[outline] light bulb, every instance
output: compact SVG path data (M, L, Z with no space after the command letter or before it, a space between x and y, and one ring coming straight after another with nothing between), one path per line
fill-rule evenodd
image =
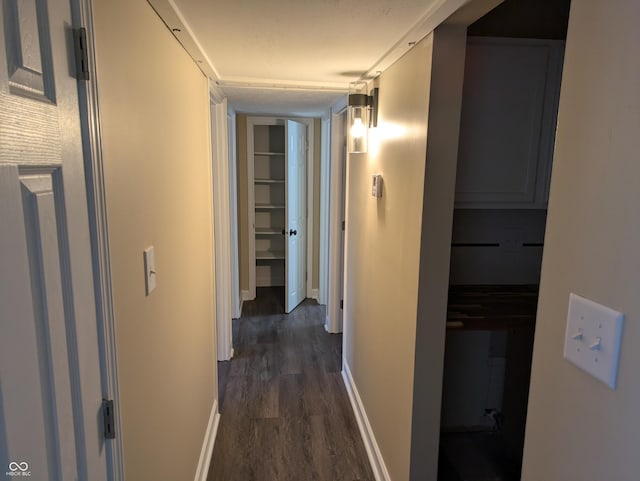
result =
M361 118L354 118L353 120L353 124L351 127L351 134L354 139L358 139L362 137L366 134L366 127L363 123Z

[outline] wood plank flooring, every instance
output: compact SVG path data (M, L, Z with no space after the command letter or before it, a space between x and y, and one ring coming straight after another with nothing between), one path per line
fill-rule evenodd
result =
M242 317L233 324L234 359L219 364L221 419L207 481L375 481L341 376L342 335L329 335L324 329L324 307L308 299L289 315L283 314L284 291L277 288L259 289L256 301L245 303Z

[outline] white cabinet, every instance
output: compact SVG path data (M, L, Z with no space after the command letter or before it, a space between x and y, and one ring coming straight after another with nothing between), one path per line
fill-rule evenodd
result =
M285 286L285 215L286 141L285 124L283 120L262 118L249 118L247 125L249 176L249 189L254 201L249 203L253 216L253 232L250 233L253 243L252 253L255 260L255 286Z
M469 37L467 48L461 119L456 190L456 208L546 208L554 142L564 45L563 41L478 37Z

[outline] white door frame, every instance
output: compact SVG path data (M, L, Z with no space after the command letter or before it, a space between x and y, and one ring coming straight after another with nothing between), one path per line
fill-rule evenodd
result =
M81 124L83 125L83 138L89 219L98 327L102 376L103 397L114 401L116 438L104 440L111 481L124 481L123 435L119 408L120 404L115 323L115 314L113 301L108 222L106 201L98 86L96 75L94 27L91 0L77 0L78 17L73 20L85 28L88 57L89 80L85 82L78 82Z
M234 111L228 107L227 117L228 121L228 139L229 165L228 169L229 173L229 200L230 214L231 256L231 271L232 313L232 318L236 319L241 316L242 300L240 296L239 273L239 253L238 230L238 200L237 177L237 150L236 115Z
M318 292L312 288L314 274L313 269L313 234L314 218L313 214L314 184L314 148L315 127L313 118L295 118L291 117L290 120L294 120L307 125L307 147L306 151L307 185L306 220L307 239L306 256L306 298L318 299Z
M231 359L233 355L232 330L232 304L231 243L230 208L230 189L227 102L226 98L220 98L217 93L212 92L210 96L211 134L211 154L212 166L211 173L212 177L211 182L213 194L212 204L214 237L215 306L216 314L216 332L218 361L226 361Z
M255 198L252 186L254 177L253 154L254 150L253 143L253 137L250 133L255 125L280 125L287 120L294 120L306 125L308 142L307 157L307 198L306 227L307 231L306 266L307 275L306 286L306 297L317 299L318 293L312 289L313 269L313 203L314 187L313 183L314 139L314 119L283 116L265 116L248 114L246 123L247 135L247 166L248 190L247 194L248 200L248 216L247 232L249 233L247 258L249 266L249 273L248 298L243 300L251 300L256 298L255 260L255 237L253 233L253 227L255 223ZM237 218L231 220L237 224Z
M344 132L338 131L340 124L339 119L347 107L347 97L345 96L333 104L331 111L331 159L329 185L330 183L329 234L328 273L328 290L325 329L330 333L340 333L343 329L340 302L343 298L343 293L341 289L343 275L341 263L342 251L342 238L343 202L346 186L343 181L343 165L346 160L342 157Z
M320 192L319 259L319 273L318 300L319 304L326 305L328 301L329 255L329 238L330 196L330 168L331 164L330 160L331 144L331 119L328 115L321 119L321 139L320 180L319 184Z

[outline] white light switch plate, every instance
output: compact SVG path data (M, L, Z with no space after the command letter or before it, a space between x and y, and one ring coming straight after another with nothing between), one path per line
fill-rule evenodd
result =
M564 350L564 357L571 362L589 373L615 390L615 388L623 321L624 314L572 293L570 296Z
M155 268L154 247L150 246L143 251L144 262L145 276L145 293L147 297L155 288L156 286L156 272Z
M371 195L374 197L378 198L382 197L383 179L381 174L373 174L372 177L372 186Z

